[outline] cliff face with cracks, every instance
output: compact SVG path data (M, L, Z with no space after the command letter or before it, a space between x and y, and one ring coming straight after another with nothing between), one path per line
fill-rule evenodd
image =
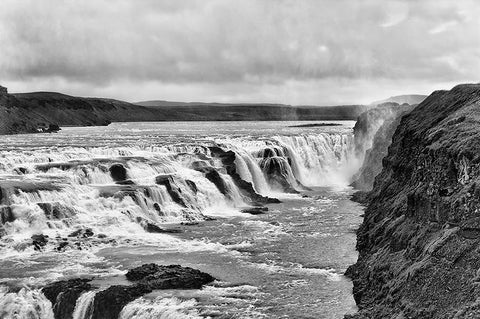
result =
M458 86L449 91L436 91L411 112L402 118L396 130L386 156L383 160L383 170L375 181L373 189L368 195L368 202L363 223L357 233L358 262L348 269L347 273L354 281L354 296L360 312L348 318L480 318L480 84Z

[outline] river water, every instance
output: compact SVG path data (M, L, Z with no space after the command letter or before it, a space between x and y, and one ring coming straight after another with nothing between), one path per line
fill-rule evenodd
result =
M179 264L208 272L218 280L200 290L174 290L156 291L132 302L123 309L121 318L338 318L356 310L351 293L352 283L342 275L347 267L356 261L355 230L361 222L362 207L348 199L353 190L348 185L359 164L353 150L353 121L342 121L337 126L289 127L303 122L207 122L115 123L105 127L65 128L56 134L1 136L0 149L1 226L0 231L0 318L53 318L52 306L39 289L47 283L66 278L94 277L99 290L114 284L125 283L124 275L127 269L146 263ZM242 179L251 183L258 194L280 199L281 203L268 205L266 214L252 215L240 211L252 204L212 152L212 147L235 152L235 169ZM94 291L84 293L77 301L73 318L87 318L86 310L95 297ZM117 163L126 168L129 183L116 183L108 170ZM223 191L198 168L200 163L218 172L224 186ZM180 201L166 186L156 182L156 176L167 176L175 189L180 189ZM147 223L181 232L175 233L153 233L147 231ZM34 248L31 236L48 235L48 242Z

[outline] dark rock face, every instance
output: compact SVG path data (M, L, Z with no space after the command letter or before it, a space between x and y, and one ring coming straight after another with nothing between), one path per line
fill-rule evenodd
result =
M157 225L150 223L146 223L145 228L146 231L152 233L180 233L183 231L179 229L169 228L168 229L162 228Z
M91 311L91 319L117 319L124 306L136 299L157 289L200 289L204 285L211 282L215 279L208 274L195 269L178 265L163 266L155 264L146 264L139 267L129 270L126 276L129 281L134 282L130 285L114 285L96 293L94 299ZM90 284L91 279L82 279L81 278L55 282L44 287L42 291L48 300L52 303L55 319L72 319L72 315L74 311L77 299L83 292L90 291L97 288Z
M4 95L8 94L8 89L6 87L0 86L0 95Z
M269 184L274 186L275 188L283 190L284 192L293 193L299 193L291 184L291 180L293 180L293 175L291 171L290 167L286 159L282 157L278 156L265 157L261 162L260 166L266 175L268 180Z
M48 129L47 127L47 132L57 132L61 130L61 129L58 124L49 124Z
M71 319L78 298L84 291L88 291L92 289L92 287L89 283L90 279L73 279L71 280L55 282L44 287L42 291L48 300L52 303L55 319Z
M450 91L436 91L411 112L402 118L383 162L383 170L375 180L373 189L368 195L364 221L357 233L357 248L360 253L358 262L347 271L354 284L354 296L360 311L349 318L480 318L480 309L476 300L480 293L478 270L480 266L480 129L480 85L459 85Z
M127 279L132 281L136 281L153 289L200 289L205 284L212 282L215 279L210 275L195 269L178 265L170 265L166 266L154 264L151 264L145 264L129 271L126 275Z
M3 206L5 207L0 207L0 221L2 225L8 222L13 222L15 219L15 217L12 211L11 207L7 206ZM0 195L1 193L1 188L0 190Z
M34 245L34 249L39 251L43 249L43 248L48 242L48 236L46 235L41 234L37 234L31 236L33 247Z
M93 229L87 228L83 229L79 229L75 231L68 235L68 237L74 237L85 238L92 237L94 234L92 230Z
M126 168L121 164L112 164L109 169L112 179L116 182L124 182L128 177Z
M117 319L123 307L132 301L152 291L148 286L139 284L140 285L126 286L120 285L112 286L95 294L92 319Z
M246 213L254 215L264 214L268 211L268 207L249 207L251 208L246 208L241 210L242 213Z
M374 135L371 148L365 151L365 157L362 166L357 174L353 177L354 181L351 186L363 191L368 191L372 189L375 177L382 171L382 160L387 155L388 147L390 146L393 135L403 116L413 110L414 106L407 105L403 105L398 107L390 107L388 111L383 110L380 118L373 119L383 123L376 131ZM361 149L359 151L363 148L356 137L356 147ZM375 127L370 127L370 129L375 129ZM368 112L376 111L374 109ZM368 126L376 126L372 124ZM364 136L363 139L368 138Z

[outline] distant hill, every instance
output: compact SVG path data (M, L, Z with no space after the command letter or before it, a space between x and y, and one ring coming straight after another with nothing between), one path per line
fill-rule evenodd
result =
M167 113L166 120L179 120L186 121L190 120L205 121L214 121L221 120L225 121L266 120L355 120L359 114L365 111L368 107L361 105L321 106L295 106L280 104L256 103L216 103L194 102L175 102L159 100L155 101L145 101L134 104L157 110L160 110Z
M77 97L54 92L41 92L9 94L6 88L0 87L0 134L10 134L35 132L42 128L54 124L60 126L94 126L107 125L112 122L165 121L226 121L297 120L354 120L369 107L360 105L325 106L321 107L313 106L294 106L278 104L234 104L212 103L193 103L158 101L148 101L135 104L112 99L98 98Z
M155 117L159 117L156 112L151 109L125 102L111 99L91 98L76 97L53 92L40 92L16 94L10 94L5 90L0 91L0 134L8 134L36 132L38 128L47 126L50 124L56 124L60 126L90 126L107 125L114 121L148 121Z
M374 106L385 103L390 102L401 104L407 103L408 104L412 105L419 104L424 100L426 99L427 95L409 94L411 95L400 95L391 97L383 100L372 102L370 105Z
M153 100L149 101L144 101L132 103L134 104L147 107L159 108L159 107L188 106L192 107L195 106L199 107L202 106L237 106L241 105L248 106L291 106L283 104L265 103L230 103L208 102L179 102L175 101L157 100Z

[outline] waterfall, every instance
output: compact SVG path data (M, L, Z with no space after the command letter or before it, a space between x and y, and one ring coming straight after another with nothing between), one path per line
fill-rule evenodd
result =
M80 228L90 228L95 233L124 234L129 233L145 233L147 224L177 223L204 220L206 215L227 216L238 214L240 209L252 201L240 187L237 177L250 184L259 195L274 196L280 192L299 192L315 186L346 185L357 167L353 149L353 137L351 133L316 133L318 134L278 135L259 138L246 136L184 142L174 144L88 147L75 147L69 146L52 150L46 147L41 147L32 151L11 149L2 153L3 159L0 168L0 187L2 196L0 206L2 217L0 231L13 238L27 240L31 235L42 233L54 237L63 237ZM237 176L231 176L223 161L210 151L213 146L234 152L234 164ZM114 178L111 172L113 165L123 171Z
M118 319L149 319L153 318L166 319L198 319L203 318L194 307L198 303L193 299L183 301L176 298L168 298L159 297L152 299L140 298L126 305L121 312Z
M256 191L261 194L266 195L270 194L271 190L262 171L257 162L252 155L246 151L241 149L237 149L236 152L237 154L236 161L238 161L237 168L241 177L245 180L252 183Z
M32 319L53 319L54 317L51 303L46 298L39 290L31 290L23 288L17 292L9 292L7 288L0 286L0 318L5 319L27 318Z
M72 317L74 319L89 319L92 317L93 311L93 304L96 293L95 291L88 291L80 295L76 302L76 303Z
M320 134L316 135L286 136L275 136L272 138L285 148L287 155L291 160L292 169L297 179L303 184L309 186L323 186L343 184L348 184L352 175L356 172L359 166L359 162L354 153L354 149L353 136L346 134Z

